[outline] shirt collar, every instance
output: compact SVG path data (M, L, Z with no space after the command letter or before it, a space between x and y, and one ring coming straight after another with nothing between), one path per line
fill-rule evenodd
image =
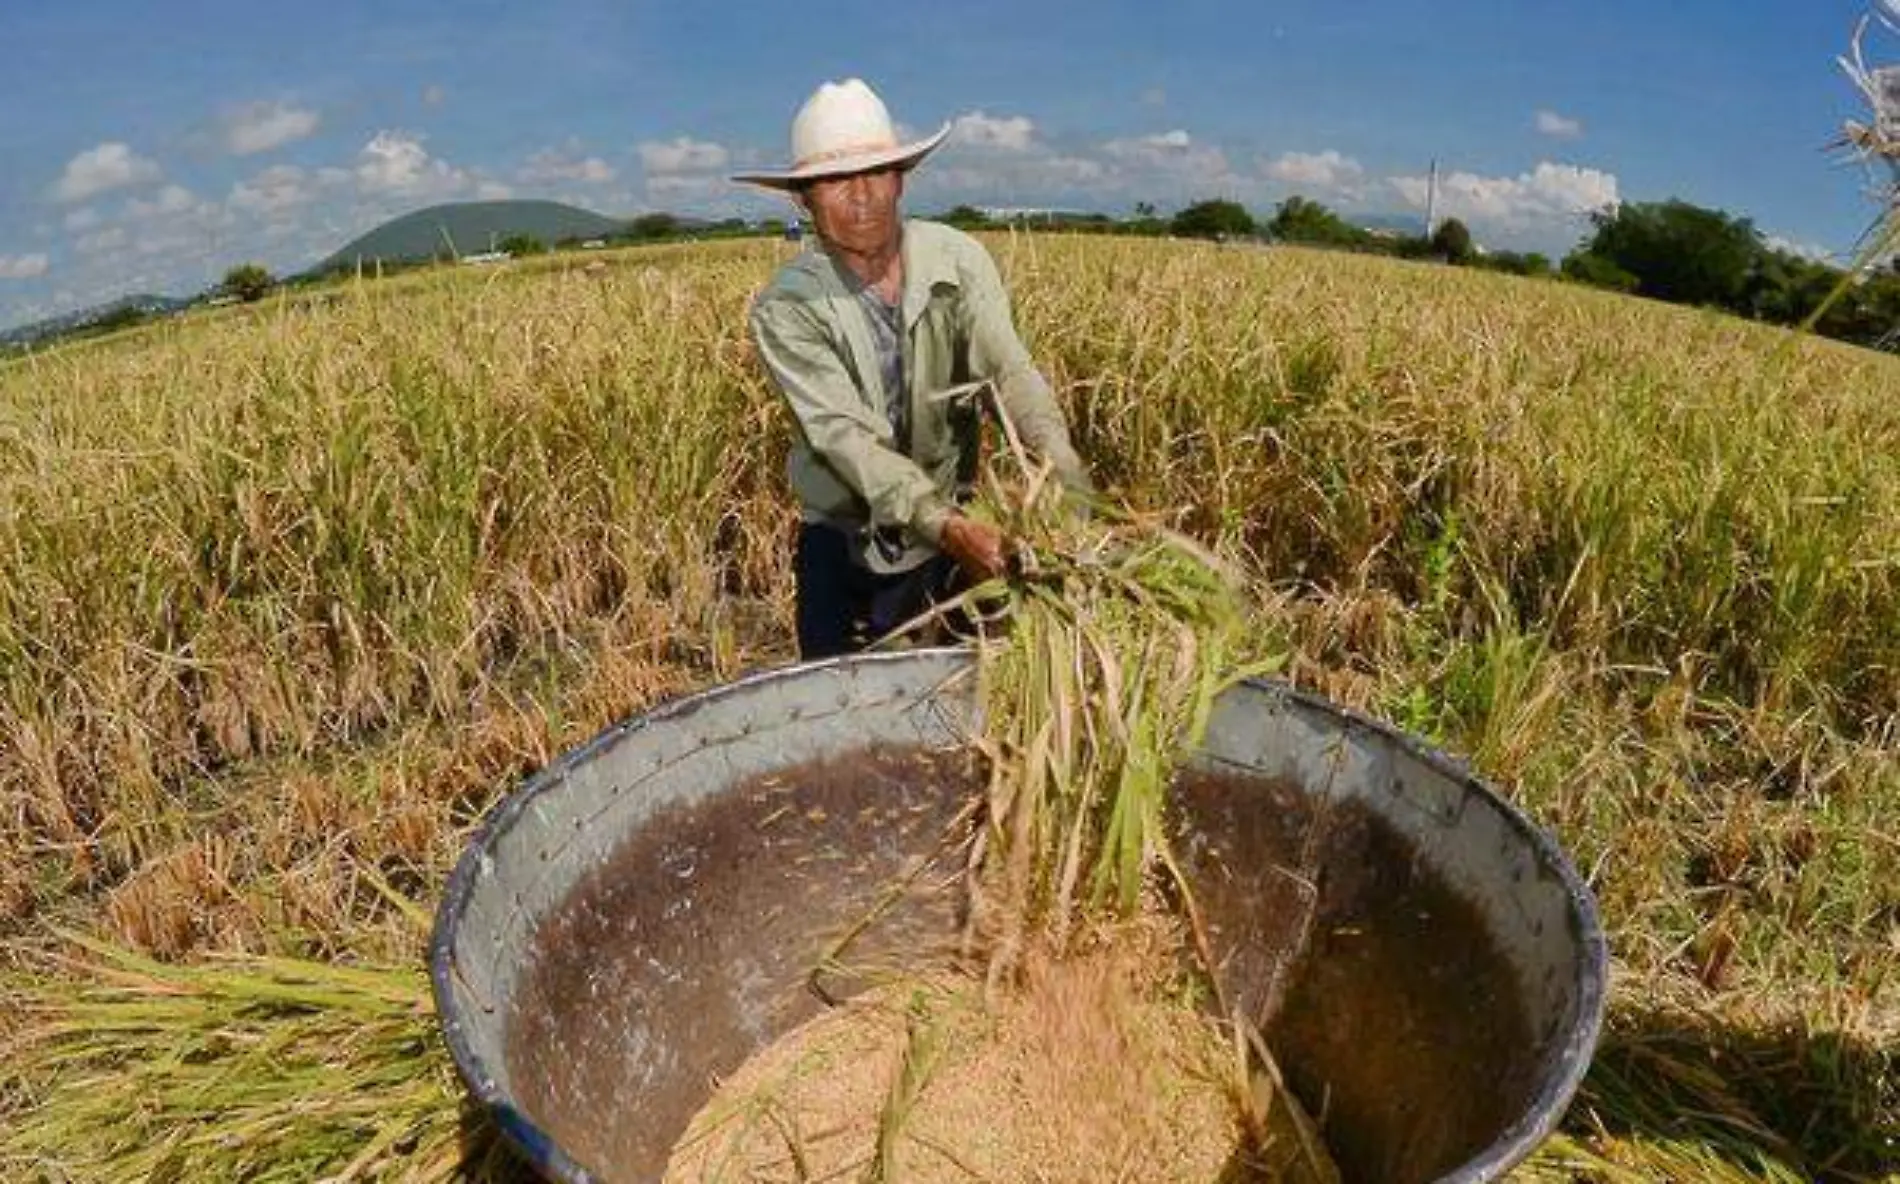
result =
M903 303L906 325L914 323L928 304L932 290L937 284L946 283L955 286L960 282L955 257L941 245L940 237L918 229L915 221L907 220L904 224L902 249L904 261L904 282Z
M932 290L938 284L961 285L956 258L939 236L920 229L915 221L906 219L903 225L902 251L905 275L902 302L906 328L913 325L928 304ZM813 267L829 276L839 291L853 296L862 285L846 266L821 243L815 243L809 248Z

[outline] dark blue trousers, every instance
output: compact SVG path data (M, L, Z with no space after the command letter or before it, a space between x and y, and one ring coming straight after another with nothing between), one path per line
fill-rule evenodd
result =
M860 651L933 605L957 594L959 579L955 562L940 553L910 572L886 575L870 572L852 560L853 539L830 525L807 523L801 527L795 554L798 641L801 658L807 661Z

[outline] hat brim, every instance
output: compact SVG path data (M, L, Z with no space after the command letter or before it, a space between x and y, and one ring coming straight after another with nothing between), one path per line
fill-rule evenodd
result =
M918 164L941 144L951 130L951 124L947 123L933 135L911 144L850 154L789 170L736 174L731 177L733 181L786 191L816 180L892 167L908 170Z

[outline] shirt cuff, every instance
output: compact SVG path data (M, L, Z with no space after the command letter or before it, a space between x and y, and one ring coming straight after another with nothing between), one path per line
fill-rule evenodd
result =
M943 527L955 511L953 506L946 500L932 496L920 502L913 517L911 525L913 532L932 547L941 548L941 538Z
M1068 492L1086 497L1096 495L1096 490L1085 466L1072 447L1065 447L1048 458L1054 463L1056 477Z

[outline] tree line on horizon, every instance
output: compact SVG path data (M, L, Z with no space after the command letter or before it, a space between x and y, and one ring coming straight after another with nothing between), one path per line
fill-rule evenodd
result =
M1484 250L1459 218L1446 218L1428 235L1361 227L1313 199L1294 194L1279 203L1270 217L1260 221L1241 203L1224 199L1199 200L1165 217L1149 202L1137 202L1132 217L1057 211L1000 215L962 204L935 215L935 219L972 232L1020 224L1053 231L1295 244L1443 263L1574 282L1670 302L1719 309L1763 323L1811 327L1822 335L1889 352L1900 352L1900 256L1850 278L1848 270L1773 246L1749 219L1678 200L1627 203L1592 214L1590 233L1559 262L1537 252ZM662 211L637 216L605 241L614 246L696 239L788 234L784 219L702 221ZM252 302L281 287L297 287L333 278L330 274L276 278L258 263L235 265L207 296ZM500 252L518 258L582 246L579 239L547 244L528 234L515 234L498 243ZM156 314L125 307L61 336L98 333L128 327ZM449 255L385 265L384 274L456 261Z
M1228 241L1262 241L1340 249L1572 281L1669 302L1716 308L1753 320L1789 326L1812 324L1817 333L1869 347L1900 353L1900 257L1850 279L1848 270L1771 245L1749 219L1679 200L1627 203L1592 214L1590 233L1559 262L1537 253L1481 250L1463 221L1447 217L1429 235L1370 230L1355 224L1316 201L1296 194L1279 203L1271 217L1260 221L1240 203L1221 199L1199 201L1164 219L1148 203L1137 204L1135 218L1117 221L1104 215L1055 216L1038 221L1074 230L1161 235ZM977 230L996 223L971 206L958 206L942 216L953 224Z
M1447 217L1429 235L1371 230L1355 224L1316 201L1296 194L1280 202L1271 217L1260 221L1241 203L1222 199L1199 201L1164 219L1147 203L1138 204L1133 219L1116 220L1103 215L1056 215L1036 218L1036 224L1083 231L1161 235L1228 241L1264 241L1347 250L1571 281L1674 303L1718 309L1753 320L1788 326L1808 326L1822 335L1889 352L1900 352L1900 255L1860 274L1771 245L1751 220L1677 199L1655 202L1627 202L1591 215L1590 232L1559 262L1537 252L1487 251L1478 246L1463 221ZM971 206L958 206L942 219L971 230L999 224Z

